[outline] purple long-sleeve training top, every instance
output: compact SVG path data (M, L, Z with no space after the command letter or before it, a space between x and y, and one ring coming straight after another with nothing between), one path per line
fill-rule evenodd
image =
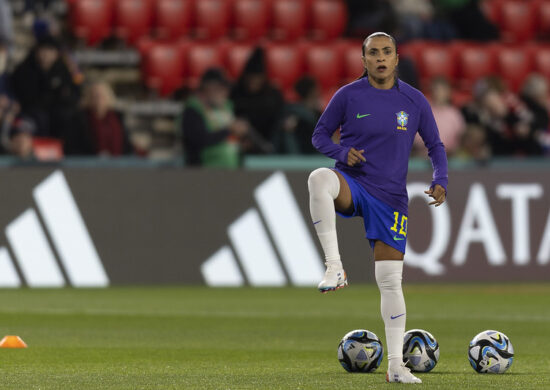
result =
M312 138L312 143L320 152L336 161L335 168L342 171L356 180L374 197L400 212L408 215L408 196L406 186L409 158L415 136L418 131L426 146L433 169L433 180L431 186L440 185L446 190L448 181L447 160L444 146L440 139L438 129L429 103L422 93L399 79L393 88L384 90L372 87L366 77L355 81L339 89L331 99L315 128ZM352 167L347 165L348 151L353 147L358 150L364 149L364 156L366 161ZM340 144L334 144L330 137L340 127Z

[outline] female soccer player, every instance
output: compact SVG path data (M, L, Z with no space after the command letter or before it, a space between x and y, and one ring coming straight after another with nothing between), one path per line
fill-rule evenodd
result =
M340 259L336 230L336 212L345 217L363 216L366 235L374 251L375 276L381 295L381 312L385 327L389 365L386 377L387 382L422 383L402 363L402 349L406 318L406 309L401 284L407 232L408 199L406 184L409 157L415 134L420 134L427 148L434 170L432 185L425 193L434 199L429 205L439 206L445 201L447 181L447 159L429 103L422 93L397 78L396 69L398 62L397 48L393 36L378 31L366 38L362 46L362 59L365 70L361 78L343 87L335 93L317 124L311 142L320 152L336 160L335 169L320 168L312 172L308 180L311 217L324 252L327 270L318 288L323 293L347 286L347 278ZM330 137L340 127L340 144L334 144Z

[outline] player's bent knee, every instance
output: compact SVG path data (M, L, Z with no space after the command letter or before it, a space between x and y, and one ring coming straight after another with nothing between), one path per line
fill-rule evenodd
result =
M334 200L338 196L340 187L339 179L335 172L330 169L326 168L318 168L312 172L309 176L308 181L308 187L310 194L314 195L317 193L326 191L331 195Z
M327 180L330 180L330 174L335 175L333 171L327 168L318 168L310 173L308 180L308 188L313 189L323 187Z

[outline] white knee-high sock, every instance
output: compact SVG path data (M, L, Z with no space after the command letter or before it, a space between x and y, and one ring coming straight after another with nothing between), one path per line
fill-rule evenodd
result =
M339 179L335 172L327 168L319 168L311 173L308 180L308 186L310 197L310 211L313 224L325 255L325 262L337 265L341 265L336 232L336 217L334 201L338 196L340 188L340 184Z
M397 260L379 260L375 262L375 275L381 296L381 312L385 327L389 367L391 368L402 364L403 348L403 342L406 320L406 309L405 302L402 290L402 283L403 261Z

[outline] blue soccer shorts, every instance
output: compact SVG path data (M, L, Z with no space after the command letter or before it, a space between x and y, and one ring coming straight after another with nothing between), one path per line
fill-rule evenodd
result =
M375 242L379 240L405 254L407 234L407 216L402 213L395 210L385 203L375 198L358 182L345 173L337 170L345 179L350 189L354 206L354 210L352 214L345 214L338 212L342 217L349 218L357 216L363 217L366 237L369 241L372 248L374 249Z

